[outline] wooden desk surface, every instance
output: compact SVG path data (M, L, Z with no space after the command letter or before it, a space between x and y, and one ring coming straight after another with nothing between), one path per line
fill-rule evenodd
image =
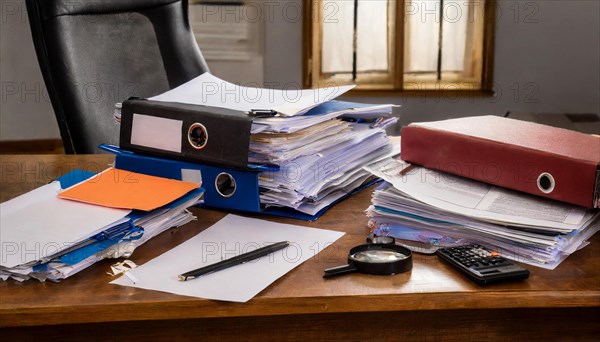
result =
M223 337L250 336L284 338L337 336L354 339L364 337L420 339L440 336L452 330L462 331L462 338L517 336L528 337L532 329L536 329L536 337L564 335L581 338L598 336L600 305L600 236L592 237L590 245L572 255L554 271L526 266L531 272L529 280L479 287L433 256L415 254L412 272L393 276L372 276L356 274L325 280L322 275L325 268L345 263L348 249L363 242L368 232L365 210L369 204L371 191L365 191L337 205L315 222L269 217L259 217L267 220L347 232L342 238L277 281L247 303L228 303L108 284L113 278L106 273L114 260L105 260L60 283L30 281L19 283L11 280L0 283L0 334L36 333L59 338L55 329L43 326L60 325L76 333L95 326L100 336L131 335L132 330L142 335L157 322L161 322L162 335L153 332L147 336L168 338L185 326L185 331ZM0 156L0 198L2 202L46 183L52 179L75 168L96 171L104 170L114 157L107 155L79 156L47 156ZM198 221L167 231L136 250L130 260L142 264L190 238L225 216L227 212L194 208ZM398 320L404 323L389 329L380 327ZM109 323L120 322L117 329Z

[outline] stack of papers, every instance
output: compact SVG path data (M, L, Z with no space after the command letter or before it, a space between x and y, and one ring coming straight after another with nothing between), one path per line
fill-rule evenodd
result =
M267 207L271 206L288 207L310 215L314 215L348 193L368 182L372 176L361 167L380 159L392 153L392 145L383 129L372 128L368 125L353 123L341 123L346 131L336 134L329 138L322 138L325 142L318 146L312 146L311 150L306 154L289 159L281 163L278 171L266 171L261 174L259 180L261 204ZM273 144L274 151L278 144ZM288 151L281 150L282 154Z
M281 90L243 87L222 80L210 74L206 73L176 88L148 100L218 107L250 113L258 109L277 114L270 117L254 117L252 124L248 163L268 166L268 170L259 175L260 199L262 208L273 207L290 208L309 215L315 215L330 205L360 187L369 184L373 177L361 167L391 154L392 147L384 128L396 122L397 118L391 117L393 105L375 105L333 100L355 86L349 86L302 90ZM118 104L114 119L120 121L120 112Z
M260 132L251 135L249 162L276 165L280 168L276 171L266 171L261 174L259 180L261 204L265 207L284 207L293 209L309 215L314 215L354 190L369 182L372 176L361 167L389 155L394 150L384 128L396 122L396 118L390 117L393 105L370 105L333 100L321 104L309 110L302 116L263 118L255 121L255 125L262 125Z
M589 209L490 185L485 183L411 165L396 159L388 158L365 168L388 182L374 192L367 214L371 219L369 224L376 235L390 235L400 239L444 247L472 243L479 243L498 250L504 257L528 264L548 269L554 269L572 253L587 245L587 240L600 229L599 211Z
M12 278L19 281L31 279L58 281L66 278L105 258L128 257L137 247L166 229L182 225L194 219L193 215L185 209L199 202L203 192L196 184L161 179L110 168L97 175L77 170L63 176L58 180L4 203L0 204L0 242L1 246L0 279L5 280Z

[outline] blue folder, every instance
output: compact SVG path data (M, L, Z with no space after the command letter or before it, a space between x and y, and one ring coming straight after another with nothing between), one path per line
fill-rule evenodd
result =
M314 221L324 214L329 208L340 201L369 186L381 180L377 179L362 186L349 193L314 215L302 213L291 208L275 207L262 208L260 202L259 175L261 171L277 170L277 167L249 165L247 169L238 169L157 157L139 154L110 145L102 144L100 148L116 155L115 162L115 168L155 176L179 180L186 180L183 175L185 171L200 172L202 181L202 186L205 190L204 197L204 203L206 207L238 212L255 213L287 217L310 221ZM233 193L224 195L217 184L219 177L229 175L234 180L235 186Z

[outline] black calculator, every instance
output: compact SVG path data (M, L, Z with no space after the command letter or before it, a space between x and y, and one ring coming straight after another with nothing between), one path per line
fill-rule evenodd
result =
M458 269L480 285L484 285L489 283L513 280L526 279L529 275L529 271L503 257L497 252L477 244L446 248L442 248L437 251L437 255L443 260L449 263Z

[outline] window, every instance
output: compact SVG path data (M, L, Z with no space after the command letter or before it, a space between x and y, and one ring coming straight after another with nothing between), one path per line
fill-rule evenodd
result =
M244 1L235 0L191 0L189 8L189 21L204 58L208 61L249 61L258 54L260 26L258 20L260 13L255 6L244 7Z
M304 84L308 87L355 83L359 90L491 90L492 51L495 8L495 0L305 0L304 45Z

